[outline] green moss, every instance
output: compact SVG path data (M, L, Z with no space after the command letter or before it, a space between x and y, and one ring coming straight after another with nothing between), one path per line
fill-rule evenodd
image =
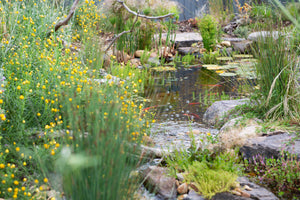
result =
M210 169L206 163L195 161L197 162L193 162L193 164L188 167L187 172L184 176L185 180L189 183L193 182L198 189L200 194L209 199L213 197L215 194L228 191L233 187L236 185L236 180L238 176L235 174L231 172L226 171L222 169Z

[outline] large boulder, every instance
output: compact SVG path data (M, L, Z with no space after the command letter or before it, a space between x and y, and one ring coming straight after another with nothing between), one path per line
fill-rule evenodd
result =
M244 146L240 148L240 152L242 153L245 158L250 159L257 155L260 155L267 158L279 158L280 156L280 152L283 150L288 151L288 152L293 154L297 154L299 160L300 158L300 140L298 139L295 140L295 135L290 135L292 134L277 132L282 134L276 134L276 132L273 133L277 135L274 135L261 137L257 137L252 139L247 140L245 145Z
M203 118L203 122L207 124L208 125L212 126L216 125L217 122L221 121L224 117L226 115L237 106L246 104L250 102L249 99L241 99L237 100L230 100L218 101L214 103L208 108L204 114Z
M141 171L142 178L145 180L145 187L149 190L156 193L161 199L175 199L177 195L176 185L175 182L176 182L175 178L168 176L168 169L166 168L155 166L149 166L142 170Z
M250 34L249 34L247 39L255 42L261 39L263 40L267 37L273 37L275 40L278 39L278 38L280 34L280 32L276 31L271 31L273 32L267 31L260 31L258 32L254 32Z

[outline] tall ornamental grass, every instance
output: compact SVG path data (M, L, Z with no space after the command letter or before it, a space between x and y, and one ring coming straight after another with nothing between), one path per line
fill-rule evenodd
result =
M262 38L258 41L258 48L255 54L259 61L256 67L256 71L260 88L257 94L258 96L258 109L266 118L280 119L284 118L299 121L300 117L300 96L299 85L297 79L299 68L299 60L295 52L289 48L290 42L289 44L288 34L280 33L270 32L266 37Z

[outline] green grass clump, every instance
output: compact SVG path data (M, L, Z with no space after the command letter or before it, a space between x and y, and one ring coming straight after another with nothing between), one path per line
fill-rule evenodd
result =
M212 169L205 163L196 161L191 165L187 168L187 172L184 176L185 180L186 181L190 183L193 182L199 191L200 194L209 199L213 197L215 194L228 191L233 187L236 185L236 180L238 176L236 174L220 169Z

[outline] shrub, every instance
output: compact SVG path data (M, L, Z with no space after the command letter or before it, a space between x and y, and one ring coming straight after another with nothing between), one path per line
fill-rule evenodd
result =
M216 21L213 16L209 15L205 15L204 17L200 19L198 24L203 40L204 48L208 51L213 50L216 44L218 37L218 25Z

